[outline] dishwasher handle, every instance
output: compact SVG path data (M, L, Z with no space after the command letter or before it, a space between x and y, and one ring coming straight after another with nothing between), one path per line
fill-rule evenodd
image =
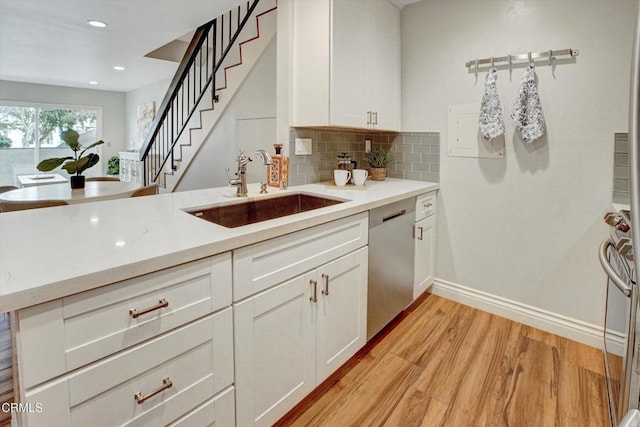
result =
M382 222L384 223L385 222L401 216L406 214L407 213L406 209L403 209L403 210L393 213L382 218Z
M603 269L607 275L615 285L626 297L630 297L632 289L620 277L616 272L610 263L607 255L607 251L610 246L614 250L616 250L614 245L612 241L607 238L600 246L599 255L599 259Z

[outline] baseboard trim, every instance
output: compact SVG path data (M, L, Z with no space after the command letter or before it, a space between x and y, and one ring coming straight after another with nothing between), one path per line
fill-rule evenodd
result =
M436 278L429 291L430 293L512 320L600 349L603 347L603 328L599 326L565 316L491 294L448 281Z

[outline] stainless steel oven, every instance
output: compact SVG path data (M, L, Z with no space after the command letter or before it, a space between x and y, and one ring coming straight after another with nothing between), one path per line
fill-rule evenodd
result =
M638 346L640 342L640 328L637 323L640 319L637 315L638 307L638 287L630 229L630 216L627 210L605 215L605 220L611 227L610 237L602 243L600 250L600 261L608 277L604 329L604 354L610 415L612 425L615 427L629 409L638 409L640 405L640 376L638 372Z

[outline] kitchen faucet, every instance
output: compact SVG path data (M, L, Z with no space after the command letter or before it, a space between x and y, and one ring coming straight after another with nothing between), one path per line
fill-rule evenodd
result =
M237 186L237 197L247 197L248 193L247 191L246 172L246 165L256 157L261 156L265 166L272 163L271 156L264 150L257 150L246 157L243 151L240 151L237 160L237 170L236 174L237 178L232 179L229 175L229 169L227 168L226 170L230 186Z

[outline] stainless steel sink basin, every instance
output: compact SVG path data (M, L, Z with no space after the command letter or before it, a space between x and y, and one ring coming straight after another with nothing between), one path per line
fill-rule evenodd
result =
M268 220L338 204L344 202L341 200L331 199L322 197L299 193L254 200L226 205L187 211L189 213L200 218L226 227L233 228Z

